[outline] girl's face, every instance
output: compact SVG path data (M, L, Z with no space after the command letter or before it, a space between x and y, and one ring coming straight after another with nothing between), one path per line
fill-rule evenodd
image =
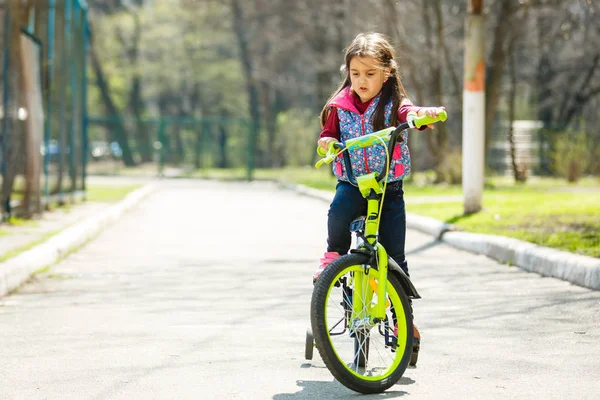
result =
M351 86L355 93L357 93L363 103L370 100L378 94L382 87L384 82L391 71L391 68L383 69L378 61L373 56L354 56L350 62L350 72Z

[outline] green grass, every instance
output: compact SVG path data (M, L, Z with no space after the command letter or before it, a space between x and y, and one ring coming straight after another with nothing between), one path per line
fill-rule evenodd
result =
M60 232L60 230L56 230L43 235L38 239L34 241L28 243L22 246L13 249L1 255L0 256L0 262L3 262L20 254L46 241L52 237Z
M481 212L464 216L462 202L454 202L430 204L408 204L407 211L431 217L454 224L458 229L470 232L507 236L541 245L594 257L600 257L600 190L591 192L564 192L557 186L542 185L542 187L533 187L488 189L484 191L483 208Z
M12 217L6 221L5 220L6 225L9 225L13 227L20 228L35 227L39 226L39 223L33 220L29 220L21 218L16 217ZM4 230L0 230L0 237L10 235L14 233L14 230L8 231Z
M8 225L10 225L16 227L35 227L39 225L39 223L33 220L29 220L17 217L11 217L6 221Z
M121 200L128 194L137 189L141 187L141 185L126 185L120 186L98 185L88 185L87 190L87 200L93 202L105 202L112 203L117 202Z

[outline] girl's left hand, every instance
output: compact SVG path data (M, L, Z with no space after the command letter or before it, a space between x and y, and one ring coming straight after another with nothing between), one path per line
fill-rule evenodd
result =
M419 116L427 115L428 116L433 117L437 117L440 112L446 109L444 108L446 107L424 107L420 108L417 114ZM433 124L430 124L426 126L431 129L435 129Z

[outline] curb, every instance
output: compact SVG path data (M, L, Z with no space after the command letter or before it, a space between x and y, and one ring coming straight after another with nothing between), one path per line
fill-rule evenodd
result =
M500 262L515 265L525 270L545 276L557 278L584 287L600 291L600 259L558 250L507 237L501 236L454 231L453 226L435 219L407 212L407 228L416 230L433 236L437 239L459 249L486 256ZM300 194L330 202L333 198L333 193L321 190L314 189L301 185L285 185L287 189L293 190Z
M19 287L37 271L43 268L56 263L78 248L86 243L99 233L107 226L115 221L128 210L135 206L144 198L155 189L155 183L149 183L130 193L118 203L95 215L90 216L79 223L68 228L39 245L12 258L0 264L0 297Z

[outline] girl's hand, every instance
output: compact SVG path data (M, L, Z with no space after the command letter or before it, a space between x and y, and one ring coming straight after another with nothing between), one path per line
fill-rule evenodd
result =
M444 108L446 107L424 107L420 108L417 114L419 116L427 115L428 116L433 117L437 117L440 112L446 109ZM433 124L430 124L426 126L431 129L435 129Z
M331 142L337 142L338 140L334 138L330 137L325 137L318 140L318 145L327 151L329 150L328 147Z

